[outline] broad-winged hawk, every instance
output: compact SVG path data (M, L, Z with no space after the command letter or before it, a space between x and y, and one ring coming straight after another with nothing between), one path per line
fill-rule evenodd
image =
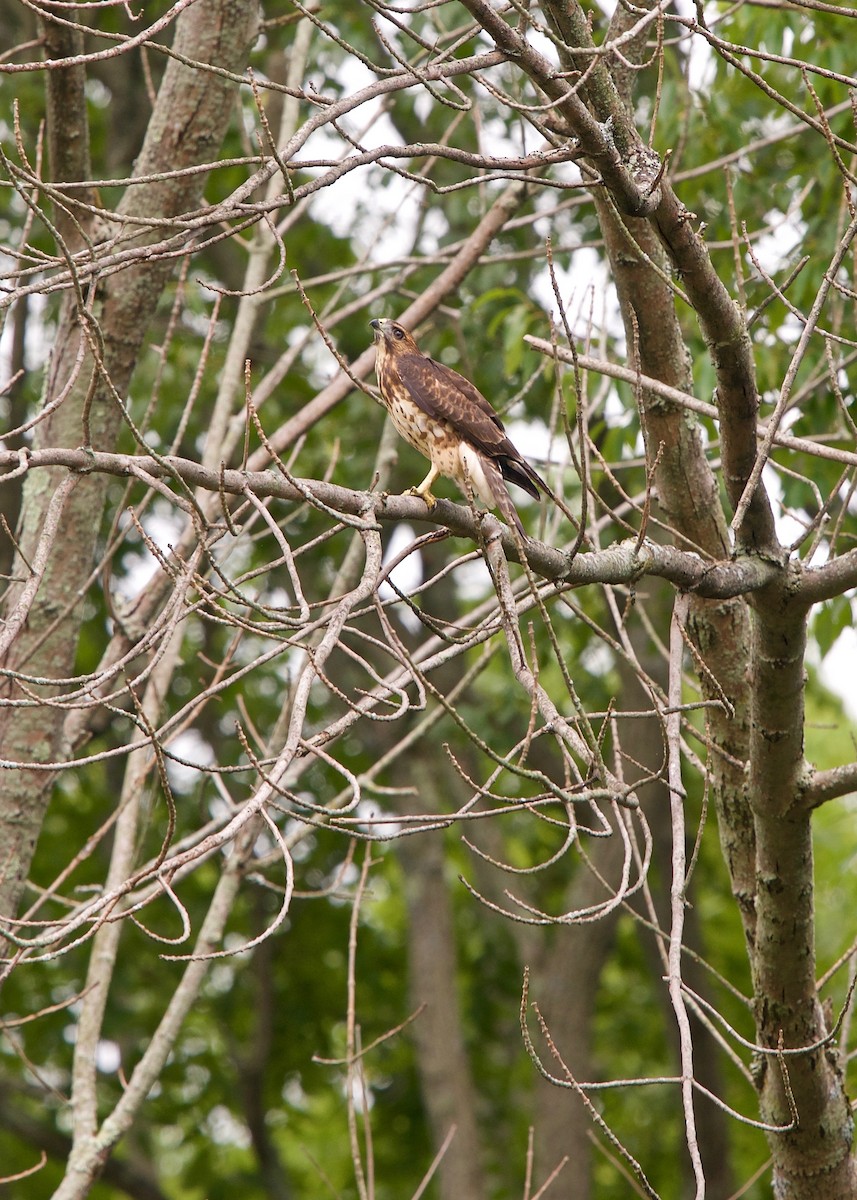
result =
M525 534L505 481L513 482L536 499L541 491L551 494L546 484L511 442L497 413L474 385L457 372L423 354L408 331L391 319L371 319L377 351L376 370L382 400L398 432L432 463L426 478L410 492L421 497L431 510L437 502L430 489L438 474L454 479L466 496L470 490L487 506L498 508L504 519Z

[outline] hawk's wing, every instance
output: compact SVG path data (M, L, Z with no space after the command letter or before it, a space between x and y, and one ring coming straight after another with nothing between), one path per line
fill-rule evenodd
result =
M521 456L506 434L502 421L487 400L471 382L452 369L420 353L400 353L395 356L395 368L414 402L426 415L447 421L456 433L499 466L504 477L515 483L536 499L539 495L539 486L545 487L537 473Z

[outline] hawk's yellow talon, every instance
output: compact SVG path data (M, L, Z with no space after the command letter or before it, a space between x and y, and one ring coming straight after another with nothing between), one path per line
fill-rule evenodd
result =
M436 497L428 490L424 491L417 487L412 487L407 490L405 494L421 498L425 503L430 513L434 510L438 502Z

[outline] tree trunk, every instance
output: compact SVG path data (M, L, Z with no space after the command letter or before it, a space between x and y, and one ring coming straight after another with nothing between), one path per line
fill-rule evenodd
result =
M403 839L397 847L404 871L404 888L409 922L408 939L409 992L412 1009L425 1006L412 1028L424 1106L436 1152L452 1136L438 1167L442 1200L478 1200L487 1195L480 1135L477 1120L478 1100L473 1081L457 989L457 951L443 834L438 831ZM419 791L415 803L408 803L412 812L441 813L449 808L449 792L444 793L443 782L450 769L444 765L439 772L437 760L409 756L407 781Z
M100 285L91 309L81 307L82 296L70 289L63 298L59 327L46 376L44 406L62 402L36 427L34 447L87 445L99 450L114 450L123 422L130 381L146 332L165 285L175 270L175 260L163 257L112 275ZM26 622L3 664L7 672L24 674L28 689L52 697L63 690L49 681L72 677L87 584L95 563L108 480L101 474L81 478L64 507L37 595L26 613ZM196 70L170 59L135 169L141 176L212 161L229 123L236 85L218 74ZM0 803L0 914L16 913L50 795L54 772L43 769L6 771ZM235 0L215 0L184 9L176 24L175 51L189 58L209 62L233 72L243 70L258 25L255 7ZM67 758L62 734L64 714L62 706L5 707L0 715L0 755L5 761L48 764ZM86 178L88 162L85 151L70 159L67 145L86 147L84 80L80 67L48 71L54 157L67 177ZM46 525L46 515L65 471L49 470L26 476L14 574L18 582L10 588L5 605L7 619L21 601ZM201 196L205 176L193 174L129 188L119 207L113 233L126 217L167 219L193 207ZM20 700L25 694L8 673L1 684L6 699ZM132 226L129 243L154 238Z

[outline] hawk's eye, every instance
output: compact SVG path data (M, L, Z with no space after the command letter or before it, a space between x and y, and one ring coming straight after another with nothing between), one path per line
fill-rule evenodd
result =
M393 326L393 335L397 340L401 340L404 336L404 330L397 326Z

